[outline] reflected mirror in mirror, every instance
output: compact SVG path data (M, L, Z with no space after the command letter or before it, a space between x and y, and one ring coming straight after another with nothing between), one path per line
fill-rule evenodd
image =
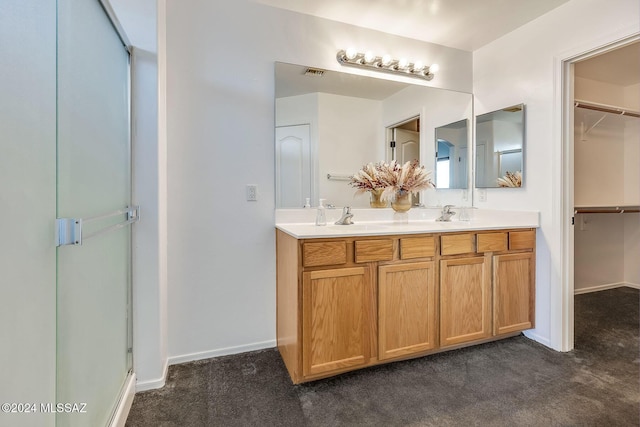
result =
M436 169L435 180L437 189L466 189L468 180L468 164L467 160L468 150L468 120L465 119L436 128L435 134L436 144Z
M349 178L369 162L392 161L388 129L411 118L419 118L419 162L435 176L435 158L430 154L435 152L435 128L442 124L472 118L472 94L452 91L396 81L285 63L275 63L275 182L276 208L302 208L309 197L312 207L317 206L319 197L336 206L369 207L369 194L355 195L355 189L349 186ZM459 200L445 200L451 204L462 204L462 194Z
M523 165L525 121L524 104L514 106L477 116L476 123L475 159L476 163L475 186L481 188L519 187L523 186Z

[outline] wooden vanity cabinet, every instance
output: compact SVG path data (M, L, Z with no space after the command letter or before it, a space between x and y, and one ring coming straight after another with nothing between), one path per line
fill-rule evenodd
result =
M496 255L493 258L493 292L494 298L493 305L494 309L493 318L493 335L500 335L530 329L534 326L535 274L535 254L531 252L522 252L524 253Z
M437 299L435 275L435 264L432 260L427 262L417 262L380 266L378 270L378 322L379 326L378 341L378 359L383 360L397 358L427 351L437 347Z
M490 255L492 264L493 326L492 334L496 336L503 335L534 328L535 310L535 230L483 233L478 233L478 252L484 252L486 258ZM483 246L479 245L482 237L487 244Z
M351 267L307 272L303 273L302 306L303 376L313 376L367 364L370 358L369 343L369 335L371 331L370 307L371 281L367 269L363 267Z
M375 353L375 292L374 281L375 271L371 263L355 263L356 249L353 238L343 239L317 239L299 240L277 229L276 239L277 256L277 343L284 362L294 383L321 378L369 365ZM374 244L365 244L360 252L362 257L388 256L387 251L380 251L379 246ZM385 247L393 240L382 238Z
M363 367L414 357L509 336L534 326L535 229L383 236L353 236L341 238L297 239L280 230L276 230L277 266L277 346L294 383L316 380Z
M491 312L491 258L479 256L440 260L440 345L444 347L488 338L492 335Z
M476 254L477 242L477 237L475 233L441 234L440 264L440 347L446 347L491 337L491 260Z

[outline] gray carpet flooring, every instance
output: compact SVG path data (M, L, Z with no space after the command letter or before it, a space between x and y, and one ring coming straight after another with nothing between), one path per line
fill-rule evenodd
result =
M639 319L640 295L637 289L619 288L575 296L575 349L567 353L555 352L523 336L411 360L366 369L303 385L292 385L277 350L270 349L170 366L166 387L136 394L127 423L129 427L142 426L640 426Z

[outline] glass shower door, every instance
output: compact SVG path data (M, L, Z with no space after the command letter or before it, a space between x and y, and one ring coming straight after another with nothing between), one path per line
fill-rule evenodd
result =
M130 322L131 248L131 223L137 216L137 212L128 208L131 202L131 175L129 109L129 55L98 0L57 0L58 13L57 68L57 229L59 237L57 252L57 359L56 402L74 405L56 414L56 425L61 426L104 426L109 423L132 365Z

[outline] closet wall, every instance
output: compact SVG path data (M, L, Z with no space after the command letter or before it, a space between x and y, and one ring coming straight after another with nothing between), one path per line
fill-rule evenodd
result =
M631 207L637 208L640 203L640 119L578 108L574 108L574 203L576 207L600 207L604 208ZM623 285L640 287L640 268L637 261L640 257L640 213L579 213L575 215L574 260L574 286L576 294ZM616 106L635 111L640 111L640 85L634 84L626 86L575 76L575 99L591 102Z

